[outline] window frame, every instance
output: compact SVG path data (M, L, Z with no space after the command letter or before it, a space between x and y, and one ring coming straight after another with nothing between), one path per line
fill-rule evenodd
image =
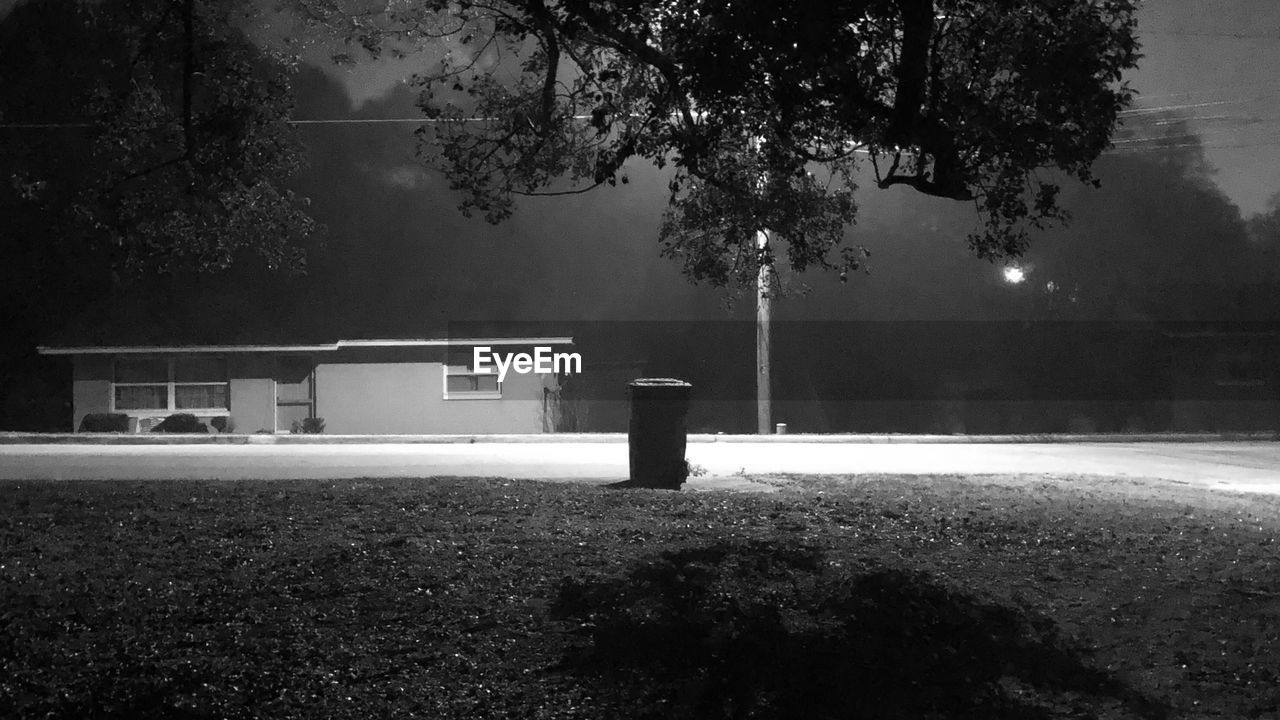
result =
M451 377L468 377L473 378L492 376L496 377L498 373L495 369L484 372L473 372L470 366L463 364L452 365L446 362L442 364L442 396L444 400L488 400L503 399L503 382L496 381L497 389L493 390L474 389L470 390L450 390L449 381Z
M146 356L116 356L112 362L112 376L110 396L111 411L141 416L154 415L166 415L181 412L197 415L224 415L230 411L230 376L228 359L224 356L174 356L148 355ZM196 357L220 361L223 366L225 379L220 381L197 382L176 380L176 367L179 360ZM166 372L166 380L162 382L117 382L119 362L129 360L157 360L165 362ZM117 387L164 387L166 396L166 408L122 408L117 405ZM177 406L177 388L182 387L194 387L222 386L226 389L225 395L226 401L223 406L186 408Z

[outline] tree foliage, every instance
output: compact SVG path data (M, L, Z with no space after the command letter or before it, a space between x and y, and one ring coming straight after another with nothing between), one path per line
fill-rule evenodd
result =
M1266 295L1274 295L1276 259L1258 233L1268 222L1266 214L1247 219L1214 180L1214 169L1186 120L1171 112L1149 113L1117 135L1120 142L1146 136L1148 145L1138 151L1131 141L1095 164L1095 172L1109 190L1102 198L1084 188L1065 190L1061 204L1073 213L1073 225L1032 248L1020 262L1027 278L1020 288L1000 287L1037 300L1028 307L1044 318L1111 320L1215 320L1257 318L1269 312Z
M4 230L7 249L38 246L47 233L80 253L94 253L116 270L224 269L241 255L258 255L271 267L302 269L302 244L314 231L303 200L283 185L300 162L300 148L285 122L291 110L288 65L251 44L240 30L250 8L236 0L159 0L86 2L51 0L19 5L0 27L0 125L0 167L7 178L0 199L6 214L28 218L27 226Z
M682 260L690 277L722 285L754 278L760 263L773 263L776 247L756 248L756 231L769 230L785 240L787 261L798 270L817 265L846 273L858 266L863 252L843 246L845 227L856 219L854 176L864 165L881 189L901 185L935 196L973 202L982 220L968 239L975 253L987 259L1016 255L1026 248L1030 229L1065 219L1049 167L1092 183L1091 164L1108 145L1120 111L1131 96L1121 77L1138 59L1134 0L660 0L433 0L390 12L354 12L340 0L301 0L312 20L345 23L350 39L375 52L392 40L444 42L439 65L421 76L423 111L440 123L424 133L426 151L464 195L462 210L497 222L511 213L513 196L573 192L627 180L624 165L633 158L672 168L670 203L661 234L664 253Z
M1280 257L1280 191L1271 195L1268 200L1266 210L1249 219L1248 231L1255 247L1261 252L1266 254L1269 259L1261 264L1261 269L1268 274L1268 279L1274 281L1280 278L1280 262L1276 262Z

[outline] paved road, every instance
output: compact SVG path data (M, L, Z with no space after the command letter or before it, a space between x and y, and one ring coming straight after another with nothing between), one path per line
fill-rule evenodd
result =
M215 445L0 445L0 479L255 479L459 476L497 476L527 478L617 480L627 477L627 444L614 442L490 443L469 444ZM708 471L706 476L693 479L690 487L728 487L737 475L898 473L905 474L1081 474L1123 477L1152 477L1200 486L1280 494L1280 442L1171 443L971 444L926 443L860 444L787 442L737 442L733 443L689 443L687 458Z

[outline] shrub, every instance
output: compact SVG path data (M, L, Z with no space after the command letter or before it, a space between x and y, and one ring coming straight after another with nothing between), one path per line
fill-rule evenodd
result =
M872 564L845 569L827 560L824 550L795 543L724 542L669 551L640 561L627 575L566 577L550 608L552 618L580 627L589 642L569 647L561 666L606 693L621 692L620 700L633 707L662 709L636 716L710 720L855 716L849 708L874 707L885 718L1048 718L1052 715L1022 701L1047 692L1116 698L1134 710L1152 706L1152 713L1134 712L1138 717L1162 717L1146 698L1089 663L1085 650L1061 633L1052 619L967 594L924 574Z
M324 418L310 417L300 421L294 421L291 427L291 433L296 434L318 434L323 433L325 425Z
M84 415L77 432L127 432L129 427L129 417L122 413L91 413Z
M152 432L181 433L208 433L208 427L195 416L188 413L176 413L167 417L152 429Z
M209 424L220 433L225 433L234 432L235 428L233 420L228 416L219 416L211 419Z

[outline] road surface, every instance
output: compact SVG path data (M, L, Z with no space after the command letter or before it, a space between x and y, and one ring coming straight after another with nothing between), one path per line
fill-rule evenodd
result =
M152 445L0 444L0 479L328 479L362 477L488 476L609 481L627 478L628 449L625 442L487 443L470 444ZM1030 443L998 444L934 443L690 442L686 458L707 472L690 480L690 488L731 486L734 477L785 474L1027 474L1147 477L1212 488L1280 494L1280 442L1133 443Z

